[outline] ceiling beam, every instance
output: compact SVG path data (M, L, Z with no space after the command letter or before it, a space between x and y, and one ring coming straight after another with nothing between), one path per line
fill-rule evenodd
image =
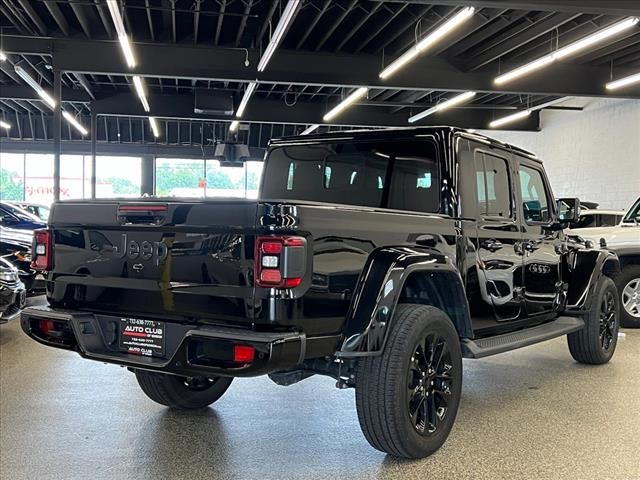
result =
M254 97L247 107L242 119L242 123L284 123L292 125L324 124L322 118L328 107L323 103L297 101L295 107L289 107L283 101ZM390 113L383 109L364 102L346 111L335 120L334 124L351 127L408 127L408 117L423 110L422 105L397 113ZM194 114L194 95L154 95L152 114L159 118L232 121L229 115ZM452 109L427 117L416 125L452 125L470 128L487 128L491 121L504 115L504 109ZM147 115L132 94L121 94L92 102L91 109L99 115L136 117ZM539 117L533 114L529 119L511 127L516 130L539 131Z
M3 85L0 91L0 99L36 101L40 102L42 100L32 88L28 86L18 85ZM87 93L81 91L68 88L62 88L62 101L67 102L89 102L91 99Z
M439 0L435 3L441 5L458 6L462 3L479 8L506 8L520 10L565 12L572 13L604 14L615 15L640 15L640 3L636 0L583 0L579 1L571 0L468 0L464 2L460 2L460 0ZM419 4L432 4L434 0L412 0L412 3ZM406 0L385 0L386 2L395 3L406 3Z
M246 52L242 49L233 49L180 45L135 44L139 65L132 71L123 63L118 43L75 39L48 39L5 35L4 50L9 53L49 53L55 51L53 66L63 71L92 74L125 75L135 74L152 77L241 82L259 81L259 83L341 87L351 88L363 86L375 89L461 91L494 92L519 94L624 98L640 98L640 85L608 93L604 86L610 79L610 69L606 66L593 66L559 62L549 66L545 70L499 86L494 84L495 69L482 69L467 73L440 57L421 57L389 80L381 80L378 75L381 67L379 56L278 50L266 72L257 73L257 67L260 51L249 50L249 67L245 66ZM620 77L637 73L635 69L619 68L615 73ZM501 70L506 71L513 66L504 64Z

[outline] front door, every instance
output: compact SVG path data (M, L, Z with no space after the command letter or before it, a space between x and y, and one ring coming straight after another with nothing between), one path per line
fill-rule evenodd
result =
M559 249L561 245L560 232L550 228L555 216L555 205L547 181L540 164L531 160L519 157L518 176L519 209L522 220L521 226L522 234L521 252L523 256L523 277L525 306L528 316L550 313L557 307L562 291L560 264L561 257Z

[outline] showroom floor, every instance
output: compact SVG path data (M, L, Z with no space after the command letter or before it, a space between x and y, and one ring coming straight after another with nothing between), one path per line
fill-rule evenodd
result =
M287 388L277 386L265 378L237 380L215 407L194 413L173 413L147 399L138 389L134 376L123 368L82 360L77 354L46 348L26 338L15 321L0 327L0 389L0 477L8 479L99 478L277 479L464 478L608 478L625 479L640 478L639 444L640 416L637 412L640 395L640 331L626 330L611 364L592 368L572 361L563 338L487 360L465 362L464 394L456 425L445 447L431 458L415 462L401 462L371 449L361 434L356 415L353 390L337 391L329 378L312 378Z

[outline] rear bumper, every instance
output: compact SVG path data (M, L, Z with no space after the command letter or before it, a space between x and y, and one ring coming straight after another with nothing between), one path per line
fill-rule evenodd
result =
M85 358L135 368L187 376L218 376L248 377L267 374L274 371L290 369L304 360L307 341L304 333L286 332L257 332L239 329L165 322L165 353L163 357L133 355L122 351L119 346L120 317L40 307L31 307L22 311L21 326L24 332L36 341L45 345L75 351ZM240 364L234 363L232 358L225 357L225 353L233 351L233 345L248 345L255 348L255 358L250 363ZM56 327L55 331L44 332L40 327L42 319L53 321Z

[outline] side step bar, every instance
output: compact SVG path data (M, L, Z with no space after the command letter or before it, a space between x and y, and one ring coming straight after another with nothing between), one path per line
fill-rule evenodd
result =
M475 340L467 339L462 340L462 347L463 357L468 358L480 358L501 353L531 345L577 331L585 327L583 319L572 317L559 317L555 320L544 324L510 333Z

